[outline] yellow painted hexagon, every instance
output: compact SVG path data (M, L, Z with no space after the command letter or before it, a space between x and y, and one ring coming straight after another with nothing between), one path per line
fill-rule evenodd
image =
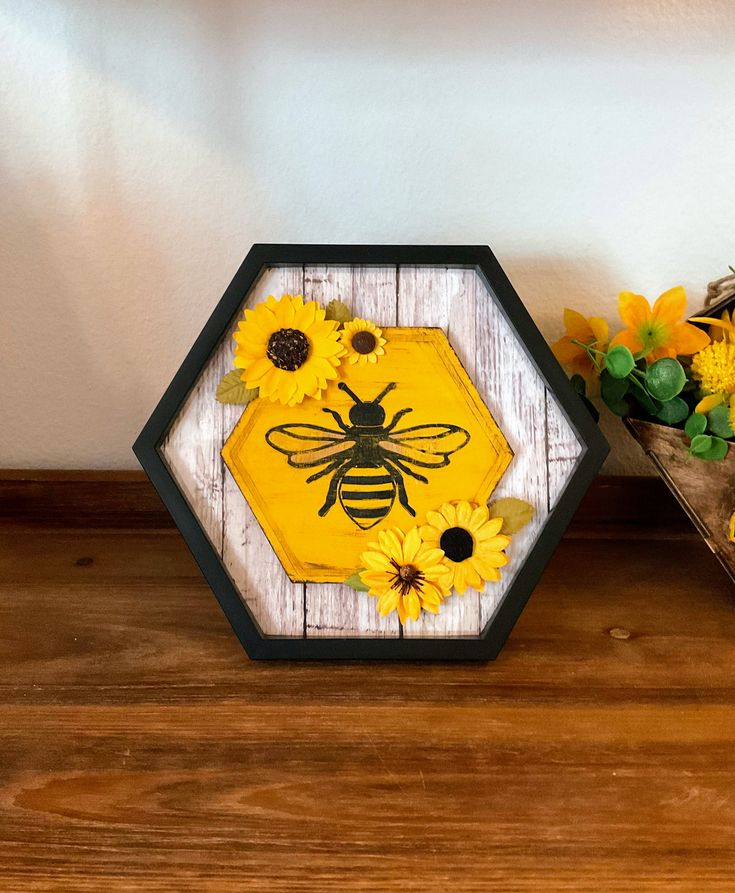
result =
M360 554L381 528L398 526L406 530L443 502L459 499L486 502L512 459L512 451L440 328L395 328L385 330L386 354L375 364L341 367L342 381L331 383L320 401L307 399L295 408L256 399L249 404L221 452L224 459L292 581L341 582L358 568Z

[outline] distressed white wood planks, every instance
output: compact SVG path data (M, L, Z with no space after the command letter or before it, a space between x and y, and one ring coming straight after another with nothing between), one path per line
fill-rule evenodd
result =
M164 456L263 633L302 637L304 629L304 587L289 580L271 546L221 459L221 448L243 411L241 406L224 406L215 400L216 387L224 374L232 368L233 349L232 332L236 327L238 316L230 330L220 343L202 372L196 386L180 412L163 446ZM302 267L282 267L265 270L249 295L252 303L264 300L269 294L300 293L303 282Z
M501 582L487 584L481 600L481 630L487 625L531 549L548 513L546 389L544 384L494 299L485 296L476 304L477 346L478 359L475 380L479 392L494 415L514 452L514 458L492 497L510 496L525 499L533 504L536 512L533 521L514 537L507 551L511 562L504 568ZM475 272L479 287L487 295L487 290Z
M476 336L475 313L477 280L471 270L405 266L399 268L398 295L398 324L402 326L435 326L443 329L471 379L475 380L476 366ZM404 629L404 637L442 637L448 635L478 635L480 627L480 594L469 587L463 596L455 595L445 601L438 615L423 613L417 622L408 622Z
M354 315L367 318L383 326L396 325L396 267L362 267L307 266L304 271L304 297L318 301L325 307L333 299L343 300ZM375 600L342 584L330 584L306 585L306 632L308 636L399 636L399 624L396 616L383 618L377 613Z
M491 618L573 470L581 451L579 442L478 275L473 270L417 267L323 267L277 267L265 271L248 297L251 304L263 300L268 294L299 293L327 304L333 298L342 298L354 313L385 325L440 326L447 336L516 454L494 496L517 496L534 502L537 513L532 524L515 537L508 551L512 559L500 584L488 584L482 596L470 590L463 596L451 596L437 617L426 615L417 624L407 623L404 636L477 635ZM230 331L215 351L177 417L163 445L164 456L264 634L295 636L399 636L397 618L380 618L370 597L338 584L305 586L291 583L220 456L221 447L240 416L243 408L219 405L213 397L219 380L232 366L233 344Z
M565 487L582 453L582 447L552 393L547 390L546 398L547 402L548 481L548 509L552 510Z

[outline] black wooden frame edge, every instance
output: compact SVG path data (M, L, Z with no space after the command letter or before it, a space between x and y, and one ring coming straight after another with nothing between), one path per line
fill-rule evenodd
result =
M133 450L169 512L243 647L252 659L491 660L497 656L520 615L583 496L608 453L607 442L574 391L491 250L486 246L330 245L260 244L252 247L133 445ZM406 265L475 268L480 273L540 374L556 398L584 447L583 453L567 485L545 523L531 551L491 621L477 638L292 638L263 636L158 450L178 410L264 266L293 265Z

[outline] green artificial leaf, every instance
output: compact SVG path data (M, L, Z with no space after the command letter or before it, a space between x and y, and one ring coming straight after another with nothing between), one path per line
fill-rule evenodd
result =
M627 416L630 408L628 402L624 399L630 388L630 384L628 378L618 379L614 378L607 370L603 370L600 377L600 394L604 402L612 412L620 416Z
M359 569L344 581L345 584L354 590L362 592L369 592L369 587L362 582L360 575L363 569Z
M691 439L704 433L707 427L707 419L704 415L695 412L687 419L684 430L687 436Z
M583 376L575 374L571 377L570 382L576 393L583 397L586 393L586 382Z
M350 310L344 302L338 299L332 299L327 305L325 313L325 319L336 321L341 325L352 320L353 316Z
M686 382L686 377L683 367L676 359L665 357L654 362L647 369L645 377L645 386L652 397L664 402L671 400L681 392Z
M689 452L694 455L698 455L706 453L712 448L713 440L712 436L704 434L700 434L695 436L692 440L690 445Z
M732 428L730 421L730 414L729 407L722 404L713 408L708 415L708 423L709 431L718 437L727 439L735 437L735 433Z
M654 416L658 413L660 406L649 394L637 378L633 377L629 378L630 386L630 392L639 404L649 415Z
M620 401L627 393L630 386L627 378L618 379L612 376L607 369L602 371L600 378L601 395L606 403Z
M656 414L656 418L662 421L667 425L671 426L676 425L685 420L689 414L690 410L689 406L681 397L676 397L671 400L664 402L659 410Z
M727 456L729 445L727 441L719 437L709 437L711 444L707 450L697 450L694 454L700 459L710 461L721 461ZM708 435L703 435L700 437L708 437Z
M535 510L531 504L521 499L510 497L496 499L488 506L491 517L500 517L504 520L500 533L504 535L513 535L528 524L534 516Z
M258 394L258 389L248 389L245 385L241 378L242 371L238 369L233 369L224 376L219 383L216 390L216 400L221 403L226 404L245 405Z
M613 378L620 379L626 378L632 371L635 367L635 360L633 355L629 348L623 345L616 345L609 350L605 357L605 367Z

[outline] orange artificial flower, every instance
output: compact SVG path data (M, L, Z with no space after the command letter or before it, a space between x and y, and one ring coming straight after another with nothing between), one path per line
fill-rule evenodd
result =
M644 296L629 292L621 292L619 299L619 314L627 328L613 338L610 346L623 345L629 348L634 355L644 356L647 361L652 362L663 357L691 356L706 347L711 341L707 333L683 320L686 309L687 297L683 287L677 286L662 294L652 308Z
M587 345L597 350L602 351L606 350L609 333L607 321L598 317L585 318L582 314L570 309L564 309L564 323L567 334L552 345L552 349L558 361L575 373L582 375L588 382L599 374L600 370L596 367L585 348L579 345Z

